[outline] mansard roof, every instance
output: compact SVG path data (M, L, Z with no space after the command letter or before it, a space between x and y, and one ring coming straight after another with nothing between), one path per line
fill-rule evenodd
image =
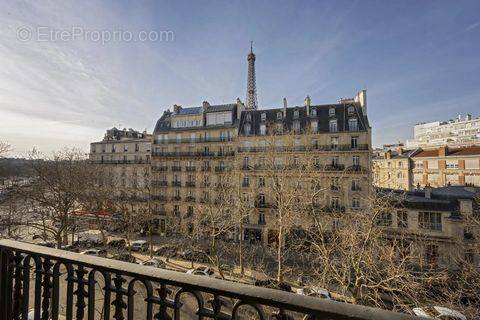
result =
M260 134L260 124L264 123L269 124L283 122L285 131L292 130L294 121L299 121L301 130L308 128L312 120L318 121L318 132L329 132L329 121L333 119L337 119L338 132L348 131L348 119L353 118L358 118L358 131L365 131L370 128L369 122L367 117L358 103L337 103L339 104L318 105L310 106L310 115L307 115L307 110L305 106L300 106L290 107L286 109L286 116L283 115L284 110L283 108L251 110L243 112L240 120L239 135L245 135L245 124L251 123L250 135L256 135ZM332 107L335 111L335 115L331 117L329 111ZM354 108L353 114L348 113L349 106ZM282 118L278 120L277 113L282 113ZM251 120L246 119L248 114L250 114ZM265 121L262 120L262 114L265 114ZM298 111L298 117L295 117L295 111ZM316 113L315 116L312 112Z

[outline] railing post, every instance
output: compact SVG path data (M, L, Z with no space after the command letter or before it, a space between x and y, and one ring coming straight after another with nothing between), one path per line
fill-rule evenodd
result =
M12 278L10 262L11 253L9 250L2 248L0 252L0 320L8 320L12 319Z

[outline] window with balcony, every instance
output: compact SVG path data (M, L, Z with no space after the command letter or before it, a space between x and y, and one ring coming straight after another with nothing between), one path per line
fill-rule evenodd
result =
M351 148L353 149L357 149L358 147L358 136L352 136L351 139Z
M259 177L258 180L258 186L261 187L265 187L265 177Z
M297 110L295 110L293 114L293 118L296 119L300 118L299 117L299 111Z
M279 112L277 112L276 116L277 120L281 120L283 118L283 114L280 110Z
M249 167L249 157L244 157L243 160L242 168L244 169L248 169Z
M337 177L332 177L331 180L331 189L334 190L339 190L340 186L339 185L339 178Z
M360 185L360 179L356 178L352 180L351 190L353 191L357 191L361 190Z
M318 121L314 120L315 121L311 121L311 131L314 133L318 132Z
M260 124L260 135L266 135L266 125L264 124Z
M245 124L244 129L245 136L246 135L250 135L251 131L251 125L252 124L249 123Z
M442 224L441 213L433 212L419 212L418 218L419 226L422 229L432 230L437 231L441 231L442 229Z
M283 123L276 123L276 129L277 133L282 133L283 131Z
M242 187L249 187L249 178L248 176L244 176L243 179Z
M338 167L339 165L339 158L338 156L334 156L333 158L332 156L332 166L334 167Z
M339 141L338 137L331 137L330 140L330 146L332 150L338 150L338 141Z
M358 131L358 120L355 118L353 118L348 120L349 130L352 131Z
M339 209L340 208L340 204L339 199L338 197L332 197L330 203L331 207L335 209Z
M329 131L332 132L338 132L338 123L336 119L334 120L330 120L329 123Z
M352 158L352 162L354 167L360 167L360 157L358 155L354 155Z
M294 121L292 125L292 127L295 132L299 132L300 130L300 122L298 121Z
M266 121L266 113L264 112L262 113L261 114L261 121Z

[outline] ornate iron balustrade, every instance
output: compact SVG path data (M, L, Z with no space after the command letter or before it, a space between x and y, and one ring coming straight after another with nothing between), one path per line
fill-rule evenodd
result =
M94 319L100 316L104 319L128 320L139 319L179 319L189 310L188 318L204 318L228 320L254 316L259 319L306 319L395 320L420 319L409 315L327 300L221 280L203 276L192 275L108 259L83 255L10 240L0 240L0 320L29 319L28 314L32 306L35 320L46 319L58 320L60 311L61 293L66 295L64 316L67 320L76 319ZM193 298L197 305L188 309L181 299L187 295ZM63 293L61 281L66 287ZM100 279L104 286L98 286ZM140 293L139 285L144 292ZM67 276L62 280L62 274Z

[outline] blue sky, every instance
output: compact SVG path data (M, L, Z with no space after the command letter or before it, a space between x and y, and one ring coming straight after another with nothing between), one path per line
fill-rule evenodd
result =
M212 104L234 101L238 97L245 100L246 82L246 56L252 39L257 57L257 85L259 105L264 108L280 106L286 96L290 105L302 103L305 96L310 95L314 104L332 103L343 97L352 97L359 90L366 88L368 92L369 116L373 131L374 146L403 140L413 135L413 125L418 122L453 118L458 114L480 115L480 1L193 1L1 1L0 27L0 140L8 140L15 149L13 154L21 155L35 146L46 153L66 146L75 146L88 150L89 141L101 139L105 130L113 126L152 130L156 120L164 110L175 103L185 106L196 106L206 99ZM71 40L23 41L18 40L18 30L26 26L35 32L39 27L70 32L73 27L101 31L124 30L136 35L141 31L173 31L174 41L110 41L103 44L88 38Z

